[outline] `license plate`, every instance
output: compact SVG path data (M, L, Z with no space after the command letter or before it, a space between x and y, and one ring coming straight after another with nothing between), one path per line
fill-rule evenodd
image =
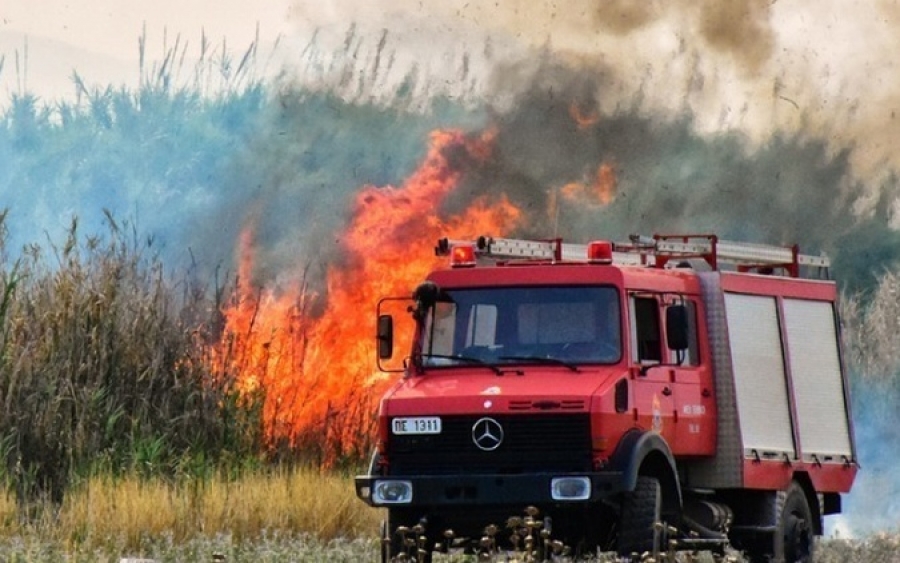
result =
M396 435L423 434L441 434L441 419L438 417L402 417L392 419L392 432Z

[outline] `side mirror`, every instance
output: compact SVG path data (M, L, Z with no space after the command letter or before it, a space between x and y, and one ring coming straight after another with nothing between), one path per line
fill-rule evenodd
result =
M666 307L666 323L667 345L670 350L679 351L683 351L687 349L689 345L688 338L688 311L686 306L678 304Z
M391 315L386 314L378 315L377 326L377 346L379 359L390 359L393 354L393 319Z

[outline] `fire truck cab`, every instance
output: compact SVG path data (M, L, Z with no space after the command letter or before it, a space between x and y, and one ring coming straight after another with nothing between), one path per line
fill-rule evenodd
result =
M721 241L712 235L658 236L583 245L482 237L474 241L439 241L436 252L450 257L450 267L432 272L413 294L409 310L417 323L412 348L404 363L404 374L383 397L379 411L377 446L368 473L356 478L357 495L367 503L387 509L383 561L401 553L429 552L438 544L478 545L490 524L501 527L527 509L540 515L545 535L581 553L614 550L623 555L679 548L741 549L752 561L809 561L826 514L840 512L841 494L849 491L858 470L842 356L836 284L827 279L828 258L800 254L798 249ZM380 313L378 325L379 364L393 355L393 318Z

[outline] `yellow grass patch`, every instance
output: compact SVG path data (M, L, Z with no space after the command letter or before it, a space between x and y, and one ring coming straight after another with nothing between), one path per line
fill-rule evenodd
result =
M92 478L70 491L57 514L46 506L31 523L26 524L17 517L15 499L8 495L0 497L0 525L6 535L40 536L50 541L87 546L120 542L125 547L138 547L142 538L170 536L176 543L192 537L230 534L235 540L254 539L263 533L310 534L323 540L375 535L383 515L380 510L369 508L355 497L352 476L309 469L255 471L236 479L218 477L202 481L190 480L174 483L157 478L148 479L133 475L122 477L100 476Z

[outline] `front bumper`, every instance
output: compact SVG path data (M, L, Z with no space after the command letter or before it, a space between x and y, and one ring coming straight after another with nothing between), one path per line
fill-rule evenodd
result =
M391 476L365 475L355 477L356 495L370 506L425 507L497 505L517 505L560 503L586 503L597 502L623 491L623 473L619 471L604 471L600 472L568 473L502 474L463 475ZM590 481L591 489L587 498L572 500L553 498L550 487L554 478L583 477ZM412 494L410 500L401 504L374 502L372 493L378 481L403 481L412 484Z

